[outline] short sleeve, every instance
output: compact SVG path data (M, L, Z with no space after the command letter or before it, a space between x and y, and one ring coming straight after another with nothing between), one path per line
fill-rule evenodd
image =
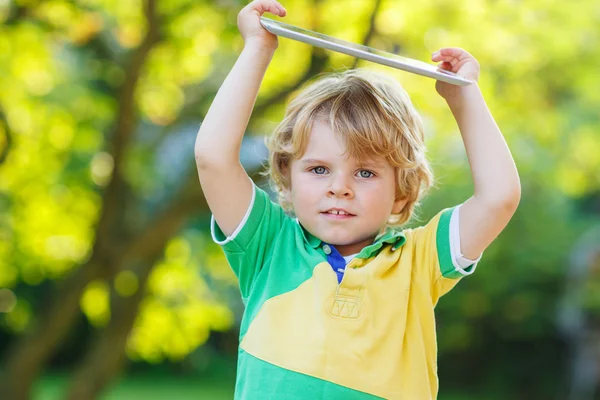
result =
M419 264L418 268L427 274L430 285L433 304L437 303L438 299L452 289L462 277L472 274L475 270L477 264L475 263L466 267L461 267L454 256L452 248L451 222L453 213L457 207L453 207L441 211L435 216L424 226L417 228L412 231L414 242L416 257L415 262Z
M213 217L211 215L211 234L214 241L221 246L232 269L238 278L241 294L244 300L248 297L256 277L263 267L266 261L270 259L273 249L273 244L284 223L284 219L288 218L281 207L273 202L265 191L253 184L253 195L247 211L239 225L229 237L225 236Z
M461 205L455 207L451 217L450 226L450 235L451 251L454 262L458 267L463 268L473 266L473 269L476 268L476 264L481 260L482 254L474 260L467 258L463 256L461 248L460 231L460 218L459 214Z

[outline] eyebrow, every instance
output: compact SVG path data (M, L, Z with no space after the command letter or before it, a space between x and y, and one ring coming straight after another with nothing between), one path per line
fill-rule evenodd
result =
M315 159L302 159L300 160L302 164L327 164L327 162L323 160Z
M370 160L365 160L367 161L362 161L356 164L360 167L382 168L385 166L380 162L378 162ZM323 160L318 159L314 159L310 158L312 159L301 159L300 161L303 165L316 164L329 164L328 162Z
M384 166L384 164L380 162L372 161L368 160L366 161L362 161L358 163L359 166L364 167L383 168Z

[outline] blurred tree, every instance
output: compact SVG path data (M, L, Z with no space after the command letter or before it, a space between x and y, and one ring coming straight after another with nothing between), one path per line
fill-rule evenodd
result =
M600 359L598 350L600 342L600 326L599 322L600 296L599 292L600 282L600 225L596 225L586 232L579 238L572 251L569 258L569 264L565 284L565 293L561 300L558 317L559 326L568 343L571 357L568 400L594 400L600 378Z
M46 245L37 251L20 253L19 249L26 249L27 237L18 237L13 246L12 260L6 257L3 264L9 272L17 265L21 266L19 273L28 284L36 284L45 276L56 278L72 270L62 281L47 306L7 354L5 379L1 391L16 399L27 398L33 381L57 346L67 335L79 310L80 298L90 282L100 279L111 282L110 321L91 349L74 379L70 394L76 398L93 397L121 368L127 335L130 331L152 267L161 256L167 241L179 231L191 214L205 207L193 175L181 183L169 201L153 208L134 187L132 165L136 160L132 144L139 121L135 96L149 55L160 41L160 24L155 2L150 0L143 6L127 3L121 7L111 2L86 6L103 6L98 11L60 1L19 5L9 15L5 30L5 45L21 45L32 53L13 52L12 69L5 78L10 95L22 94L22 102L7 95L3 100L7 104L9 121L24 138L17 151L27 155L27 146L40 149L44 162L38 167L64 175L53 178L28 193L23 190L23 182L34 177L18 173L18 153L9 154L10 169L4 172L12 179L13 198L40 205L50 225L63 223L63 237L55 228L29 240ZM76 65L66 65L74 75L59 75L51 49L56 38L66 47L55 50L92 69L90 75L75 72ZM112 281L120 271L130 271L130 276L139 288L128 295L114 294ZM97 152L92 161L91 180L84 175L86 169L81 163L87 151ZM110 26L113 18L119 20L112 28L115 38L101 38L99 28L105 23ZM159 118L170 117L160 105L150 103ZM101 130L111 131L106 136L106 151L102 152ZM13 74L25 81L10 85L8 78ZM119 47L112 51L110 40L118 39ZM95 195L95 187L104 187L100 198ZM48 200L57 210L49 210L43 200ZM17 204L14 210L17 219L22 211ZM44 262L50 260L47 270L40 271ZM147 209L145 214L137 215L135 211L143 208ZM33 106L41 116L37 120L33 114ZM35 141L26 141L27 134L34 135ZM40 230L40 220L30 225ZM49 144L54 152L42 151ZM13 285L15 274L7 274ZM61 77L68 85L60 87ZM47 136L38 136L38 132L48 132ZM23 82L30 87L17 87ZM21 218L24 226L29 218ZM117 102L112 106L112 95ZM62 161L63 165L51 165Z
M0 139L0 166L4 162L8 153L10 149L11 143L11 136L7 122L6 124L6 119L3 113L0 110L0 135L3 135Z

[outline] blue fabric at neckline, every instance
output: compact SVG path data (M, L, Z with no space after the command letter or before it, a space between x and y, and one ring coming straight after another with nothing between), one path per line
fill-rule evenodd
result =
M332 267L337 276L338 284L342 281L346 266L346 262L344 258L333 245L327 244L331 248L331 253L327 257L327 261Z

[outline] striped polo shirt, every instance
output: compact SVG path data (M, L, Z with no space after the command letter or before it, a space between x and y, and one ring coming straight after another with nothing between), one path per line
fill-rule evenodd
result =
M389 229L360 251L347 265L334 246L323 242L305 230L297 220L285 214L279 205L271 201L266 192L254 185L252 200L245 217L231 236L226 237L213 219L211 225L213 239L222 246L229 263L238 278L245 310L241 321L235 399L285 400L414 399L435 399L438 391L436 338L434 308L439 298L453 287L461 277L473 273L477 263L463 268L453 259L451 250L450 223L454 207L442 210L424 226L400 231Z

